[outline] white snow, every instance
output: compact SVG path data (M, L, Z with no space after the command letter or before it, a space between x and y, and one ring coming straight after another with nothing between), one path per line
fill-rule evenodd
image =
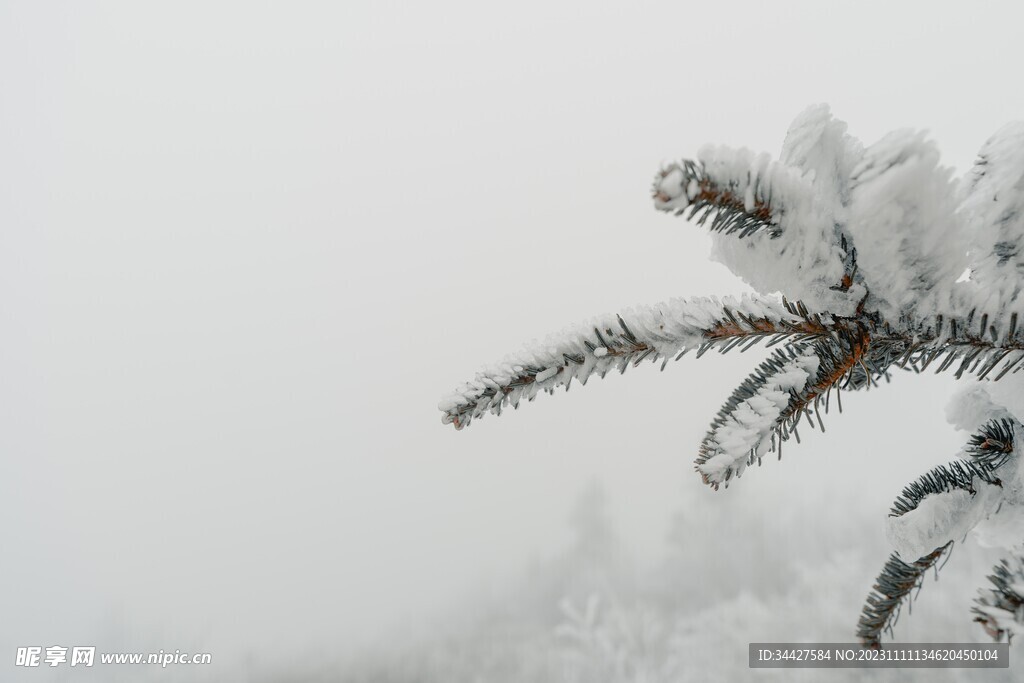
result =
M684 178L684 174L680 168L676 167L668 171L668 172L657 185L657 190L670 199L676 199L684 195L684 189L682 185ZM697 194L695 189L694 194Z
M752 175L763 174L761 198L769 199L782 234L776 238L762 232L740 239L729 235L715 234L712 258L723 263L760 292L783 291L791 298L801 300L811 311L827 311L840 315L851 315L862 295L861 290L838 291L834 288L843 278L845 253L838 240L837 227L844 222L850 173L861 153L860 143L845 134L845 124L834 120L825 106L813 107L797 118L787 135L780 162L769 162L764 155L756 158L747 150L734 151L719 147L705 147L698 156L721 182L740 182L749 169Z
M951 169L940 167L938 148L921 132L903 130L891 133L865 151L864 157L853 172L849 218L847 228L857 249L859 268L867 281L870 294L869 304L891 321L905 314L929 315L938 312L948 312L951 289L966 267L967 234L956 217L955 185Z
M979 162L965 178L962 203L960 207L961 216L971 235L971 279L976 285L972 290L972 303L993 314L1023 313L1024 309L1021 291L1024 280L1024 257L1021 247L1024 236L1024 122L1016 122L1003 127L985 143L979 153Z
M535 381L539 383L547 380L555 376L559 371L559 367L552 366L536 374Z
M969 432L973 432L992 419L1006 417L1010 415L1006 409L994 402L989 392L989 388L996 385L989 383L981 384L973 383L962 387L954 395L947 406L946 413L947 421L958 429ZM1009 385L1020 380L1019 376L1012 375L1001 380L1000 384L1005 382Z

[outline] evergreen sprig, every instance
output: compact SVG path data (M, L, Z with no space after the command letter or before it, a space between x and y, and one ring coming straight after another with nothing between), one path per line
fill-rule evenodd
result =
M994 485L1001 485L1001 480L995 475L991 466L984 462L957 460L944 465L939 465L906 486L894 502L890 510L889 517L899 517L916 509L922 500L929 495L940 494L956 489L964 490L974 495L976 482L980 481Z
M974 621L979 623L988 635L998 643L1004 640L1011 641L1014 634L1011 624L1024 626L1024 596L1021 592L1021 587L1024 583L1024 558L1016 556L1011 560L1003 559L993 568L993 574L988 577L991 587L987 590L982 590L976 599L972 612L975 616Z
M439 405L445 413L443 421L461 429L488 412L499 414L507 404L517 409L521 399L532 400L540 390L552 394L559 385L569 389L574 378L584 385L594 373L603 379L610 370L624 373L629 366L662 360L662 370L671 359L677 360L693 349L698 358L712 349L724 353L737 349L745 351L765 341L769 346L784 342L801 342L829 335L834 327L832 317L809 313L802 305L750 298L741 301L693 300L676 300L665 304L637 309L573 328L491 368L484 370Z
M1024 367L1024 335L1017 325L1018 317L1016 313L1011 314L1007 323L1002 328L991 322L995 318L973 309L965 316L954 316L939 314L913 324L904 323L905 331L895 332L886 324L881 332L881 336L903 342L906 348L896 363L903 367L908 366L922 372L934 364L938 373L954 370L958 380L966 374L985 380L997 368L1001 369L991 377L997 381L1010 372L1017 372Z
M951 541L914 562L906 563L895 553L890 555L866 600L858 625L857 634L864 647L879 648L882 633L887 632L891 635L894 626L898 620L903 602L906 598L909 607L912 592L921 588L927 571L936 565L937 561L952 549L954 543Z
M1012 421L1007 419L997 419L989 422L980 428L978 433L972 436L966 449L967 454L976 462L990 469L995 469L1001 467L1011 458L1015 448L1015 434Z
M769 202L770 191L762 185L762 178L758 176L748 177L748 182L752 186L749 193L740 189L736 180L723 182L711 177L702 161L682 160L663 169L656 178L652 190L652 197L663 202L669 202L672 198L662 186L663 181L675 172L679 175L678 184L687 197L687 204L673 210L676 215L682 215L689 211L687 218L704 227L710 218L709 230L744 238L763 230L774 239L782 234L774 209Z

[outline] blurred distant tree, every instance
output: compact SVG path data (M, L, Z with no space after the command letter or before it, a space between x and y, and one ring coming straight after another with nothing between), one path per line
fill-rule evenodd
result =
M801 420L824 431L823 415L844 391L868 389L900 369L920 373L929 368L979 380L955 400L949 419L973 434L955 462L935 468L907 486L890 509L888 531L894 549L867 599L857 632L863 643L875 647L897 619L901 604L945 554L972 529L1012 551L975 605L976 619L994 639L1008 638L1023 622L1024 475L1019 468L1024 389L1017 371L1024 367L1024 333L1017 324L1024 307L1024 123L1005 126L984 145L974 168L958 181L940 164L938 148L921 133L902 129L865 148L821 105L800 114L787 134L780 159L722 147L704 147L697 158L667 165L656 176L652 193L656 207L710 227L716 257L759 293L738 299L688 298L628 310L574 326L483 371L440 403L444 421L462 429L475 419L570 384L648 361L678 359L688 352L745 350L763 342L774 350L728 398L697 451L696 468L704 482L718 489L796 437Z

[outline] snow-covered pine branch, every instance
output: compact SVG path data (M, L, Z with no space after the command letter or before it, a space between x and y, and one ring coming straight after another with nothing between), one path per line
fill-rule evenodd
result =
M850 198L850 179L854 169L863 156L863 145L847 133L847 124L833 117L828 106L823 104L810 107L796 117L787 131L779 159L783 164L799 169L812 180L815 192L823 203L835 207L846 207Z
M883 632L892 633L892 629L898 619L903 602L912 598L911 593L920 589L928 571L934 567L942 557L951 551L953 544L951 542L912 562L905 562L895 553L890 555L868 596L858 623L857 635L864 647L879 648Z
M967 304L1003 318L1024 312L1024 255L1020 246L1024 243L1024 121L1005 126L987 141L980 151L978 160L965 179L959 212L971 238L968 282L961 284Z
M869 292L866 309L879 311L883 319L896 320L909 314L949 310L953 286L966 267L967 235L955 213L955 188L951 169L939 167L939 149L920 132L901 130L889 134L867 149L851 176L851 199L847 229L857 250L859 267Z
M1016 435L1020 423L1010 419L995 419L981 426L963 450L963 459L933 469L904 488L893 504L887 529L889 539L895 550L883 568L864 606L857 633L865 645L878 647L881 633L892 628L898 616L900 606L914 588L919 588L926 570L977 526L1001 515L995 524L1020 521L1024 501L1020 489L1019 453Z
M906 487L894 503L888 520L887 535L896 552L904 559L919 557L950 541L962 539L976 526L1006 506L1024 506L1024 492L1020 491L1019 445L1016 435L1017 421L995 420L983 426L971 439L963 451L964 459L934 469Z
M852 276L851 251L837 227L834 198L816 191L813 170L804 170L772 160L766 154L756 155L750 150L708 146L699 151L697 161L683 160L663 168L656 177L652 191L656 209L681 215L689 211L688 217L703 226L709 221L714 243L713 255L760 292L782 291L804 303L813 312L827 310L838 315L852 314L862 289L856 287L851 294Z
M938 373L952 371L958 379L965 375L973 375L980 379L990 377L996 381L1010 372L1017 372L1024 368L1024 331L1018 325L1017 314L1011 314L1007 321L972 312L963 317L939 314L916 318L904 316L892 326L887 322L872 334L872 343L877 347L884 345L899 356L894 363L900 367L909 367L919 372L932 368Z
M532 400L539 391L552 391L577 379L583 385L594 373L602 377L611 370L625 371L628 366L661 359L664 363L690 350L697 350L699 354L710 348L726 351L770 338L807 338L827 333L830 319L811 315L797 307L767 297L745 296L740 298L708 298L676 299L660 304L629 309L619 315L603 316L569 328L508 357L504 361L477 373L475 379L462 385L439 403L444 422L461 428L488 412L499 414L505 405L517 406L523 399Z
M862 615L859 635L873 645L896 618L900 605L942 555L971 531L991 544L1009 548L1019 545L1024 534L1024 475L1020 474L1020 437L1024 415L1024 366L1024 295L1024 123L1003 128L984 144L977 165L960 184L939 164L938 148L921 133L898 130L865 149L823 105L800 114L788 131L778 162L744 149L705 146L697 157L661 168L652 191L656 208L688 217L710 227L714 256L761 294L738 302L685 298L596 319L538 344L481 373L442 402L443 421L462 428L475 418L570 383L647 360L669 359L689 349L744 349L765 338L782 345L731 394L701 445L695 466L705 482L717 488L793 436L802 417L821 430L832 392L870 387L895 368L953 373L983 380L959 399L949 418L960 428L975 432L959 461L935 468L906 487L890 511L889 534L896 551L885 565ZM1024 595L1018 584L1004 581L984 607L982 625L1002 638L1007 619L994 613ZM775 299L780 293L801 303L795 306ZM1023 574L1013 567L1004 576Z
M782 444L794 435L799 439L797 428L805 416L811 429L825 429L822 414L828 411L830 394L834 391L839 405L841 391L869 387L896 365L920 371L933 367L939 372L973 373L983 378L997 368L994 378L1023 366L1019 362L1024 356L1024 346L1015 339L1001 343L976 338L961 326L960 332L947 333L927 337L893 334L889 336L860 327L854 321L834 318L829 333L806 345L789 344L765 361L735 390L719 412L701 445L695 466L705 482L716 488L760 460L766 453L781 452ZM961 465L946 473L950 481L958 479ZM932 476L943 478L943 472L934 472Z
M995 642L1010 641L1016 633L1024 631L1024 549L1017 547L1009 559L1004 559L994 567L993 572L988 578L992 588L980 590L972 611L975 616L974 621L980 623L985 631Z
M819 358L802 343L776 351L759 365L758 369L737 388L720 411L701 445L695 466L705 482L717 488L721 483L726 485L733 476L741 476L746 467L761 459L764 454L781 448L781 442L787 438L799 420L794 403L798 403L818 374Z
M750 150L720 147L702 149L698 162L683 160L663 168L654 183L652 192L657 209L682 215L689 209L688 218L703 226L711 219L709 230L743 238L763 230L770 238L778 238L783 232L781 225L784 210L791 210L814 197L809 183L792 169L770 159L767 154L755 155Z
M791 343L768 359L736 389L719 412L701 445L695 466L705 482L716 488L723 483L727 485L732 476L740 476L747 466L760 461L766 453L779 451L780 457L783 442L794 436L799 440L798 428L801 418L806 417L811 429L825 429L822 414L828 411L831 395L835 391L837 404L841 410L841 390L868 386L884 374L894 359L890 354L873 354L866 331L842 319L833 324L830 334L821 336L812 343Z

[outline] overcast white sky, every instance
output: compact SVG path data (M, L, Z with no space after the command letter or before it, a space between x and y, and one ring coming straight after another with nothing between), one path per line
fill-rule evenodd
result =
M743 524L717 515L722 499L761 485L777 506L826 500L827 488L869 466L881 472L877 491L863 496L882 521L893 493L923 466L956 454L942 411L950 386L946 380L904 381L854 404L830 429L722 494L704 489L690 466L709 419L755 358L685 360L660 375L649 367L534 403L513 416L484 419L462 434L441 426L436 401L481 365L576 319L670 296L739 293L745 286L707 256L710 240L698 229L653 211L647 189L659 164L716 141L777 153L789 121L808 104L826 101L865 143L905 125L930 129L950 165L965 171L985 138L1008 120L1024 117L1020 5L892 2L279 3L247 2L0 2L0 545L0 668L18 645L94 644L103 649L204 649L229 666L303 657L317 647L354 648L405 622L420 622L471 591L496 585L563 541L566 514L577 491L593 478L606 482L620 527L640 556L653 556L680 501L704 497L707 523ZM897 458L900 443L922 454L915 460Z

